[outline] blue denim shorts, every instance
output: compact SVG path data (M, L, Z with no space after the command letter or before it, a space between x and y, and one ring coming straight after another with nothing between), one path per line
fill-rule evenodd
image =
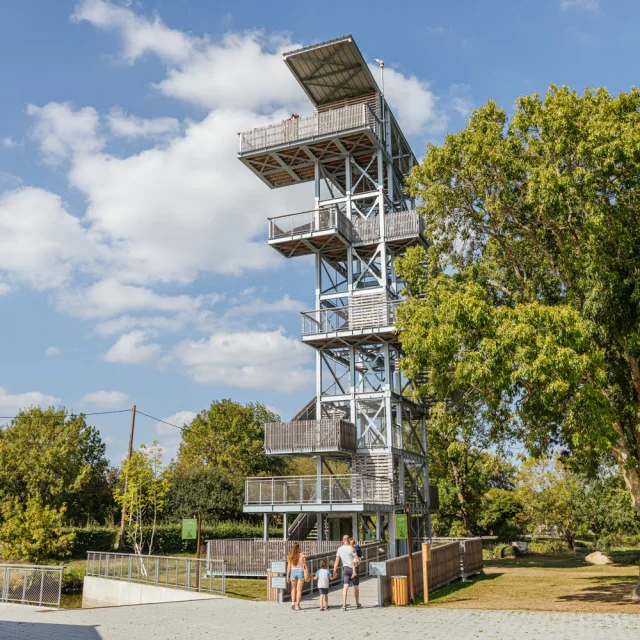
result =
M304 570L295 568L290 570L290 580L304 580Z

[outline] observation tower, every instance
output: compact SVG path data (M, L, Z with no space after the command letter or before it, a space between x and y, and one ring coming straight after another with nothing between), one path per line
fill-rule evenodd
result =
M351 35L283 54L285 62L313 104L314 113L241 133L239 159L271 189L312 181L315 198L308 211L287 214L269 219L269 244L287 259L313 255L315 260L315 309L302 312L302 341L316 352L316 393L290 421L265 424L265 450L268 455L315 457L316 475L246 479L244 512L265 514L265 528L269 513L284 514L286 538L303 539L313 534L318 540L338 540L345 532L362 539L389 539L392 555L397 551L395 513L410 508L412 533L417 537L430 537L430 514L437 509L437 492L428 482L426 419L429 406L412 398L412 385L399 368L402 353L394 323L403 285L396 275L394 260L410 246L427 245L422 222L404 188L404 181L417 161L369 68Z

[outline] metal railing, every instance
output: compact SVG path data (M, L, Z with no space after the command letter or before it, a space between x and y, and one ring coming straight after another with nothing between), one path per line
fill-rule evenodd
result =
M299 117L293 117L278 123L240 133L240 154L273 147L302 140L315 138L353 129L369 127L379 139L382 130L380 121L368 104L364 103L358 103L317 113L312 115Z
M292 453L298 451L312 452L317 451L353 451L356 447L356 428L354 424L343 420L327 418L319 420L300 420L288 422L265 423L265 441L264 448L266 453Z
M353 504L381 504L388 505L395 504L395 495L392 482L388 478L356 474L339 474L341 475L265 477L249 478L245 479L245 505Z
M356 246L377 243L381 240L380 221L377 216L369 218L355 218L352 222L335 204L311 210L269 218L269 240L285 239L289 237L334 229L342 234L345 238ZM424 220L416 211L404 211L385 214L385 239L390 241L413 238L424 235Z
M279 239L321 231L325 231L335 229L351 241L352 227L350 220L335 206L326 206L311 210L269 218L269 240Z
M388 560L389 556L389 546L388 542L382 541L373 541L369 542L360 543L362 558L359 567L359 572L361 577L365 577L369 575L369 568L370 562L382 562ZM313 555L306 555L307 564L310 573L312 577L320 566L320 562L324 560L328 569L333 573L337 548L342 544L338 542L336 547L328 553L321 553ZM332 587L343 584L343 579L344 565L340 562L340 567L334 579L330 580L330 587ZM308 594L318 590L312 579L309 583L304 583L303 588L303 594ZM285 597L290 598L290 594L288 592Z
M0 564L0 603L15 603L59 608L61 593L63 566L22 565Z
M224 560L143 555L102 552L88 552L86 574L88 576L146 584L154 586L206 593L218 593L224 595L226 590L226 569Z
M301 312L302 320L302 336L330 333L339 331L356 330L383 327L391 327L395 324L397 309L401 300L390 300L383 294L376 294L372 295L351 296L348 306L328 308Z

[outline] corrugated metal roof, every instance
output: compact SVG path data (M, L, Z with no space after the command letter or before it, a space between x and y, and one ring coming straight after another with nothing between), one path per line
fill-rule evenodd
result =
M315 106L321 105L343 99L379 91L378 87L360 51L350 35L283 54L285 62L299 82Z

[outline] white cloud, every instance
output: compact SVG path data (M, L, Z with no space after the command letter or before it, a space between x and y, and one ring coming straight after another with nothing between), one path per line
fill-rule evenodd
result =
M181 316L179 317L168 318L163 316L139 317L128 315L124 315L113 319L98 323L94 329L97 334L106 337L117 335L137 329L145 330L150 335L155 335L159 333L169 333L178 331L184 328L187 323L185 318Z
M175 435L179 433L175 427L169 425L174 425L178 427L182 427L192 422L197 415L195 412L187 410L181 411L166 417L162 418L164 422L157 422L155 425L156 432L160 434L168 434Z
M282 53L301 46L286 39L276 37L266 38L259 32L225 34L219 44L208 43L204 48L194 49L193 54L187 61L167 71L167 77L155 86L165 95L183 100L207 109L223 107L232 108L258 109L267 105L286 105L291 110L310 111L311 107L302 90L282 60Z
M296 340L286 337L281 331L265 332L248 332L212 334L209 338L197 341L191 340L182 341L174 348L173 355L195 381L204 384L223 384L247 388L269 389L283 392L294 391L310 384L314 377L314 373L310 366L312 362L312 353L310 349Z
M85 318L107 318L130 312L147 312L151 311L170 312L192 312L216 300L214 296L160 295L148 288L123 284L112 278L108 278L97 282L85 288L63 290L58 294L57 305L60 310L75 316Z
M98 251L90 236L77 219L68 213L59 196L39 188L26 187L7 192L0 196L0 276L10 283L25 282L39 290L60 286L69 278L73 269L89 265L96 258Z
M474 107L474 106L470 91L471 87L466 84L452 84L449 90L451 100L451 104L453 108L461 117L465 119L469 117Z
M171 139L164 148L152 148L122 159L99 153L73 165L70 174L71 184L85 194L88 201L87 220L96 231L111 239L115 277L133 282L190 282L203 272L238 274L248 270L263 269L279 262L276 254L264 241L268 216L303 209L308 206L309 186L270 191L237 160L237 132L270 120L246 112L216 110L200 122L190 122L182 136Z
M562 10L566 11L567 10L574 8L589 10L597 10L600 4L600 0L561 0L560 5Z
M97 28L118 32L122 41L122 56L129 64L145 54L155 54L168 65L167 77L155 86L165 95L180 99L208 109L221 107L258 109L266 104L287 105L291 108L307 105L303 92L282 61L282 53L300 46L281 36L265 37L261 32L231 33L224 35L218 44L206 37L201 38L167 27L157 15L151 18L137 14L129 8L114 5L106 0L85 0L77 5L72 16L73 22L87 21Z
M46 356L51 357L56 356L62 354L62 350L60 347L56 346L50 346L46 348L44 352Z
M5 147L3 148L11 149L23 146L23 143L15 141L11 136L0 139L0 147Z
M111 133L116 136L131 138L141 137L146 138L156 138L178 133L180 130L180 122L176 118L168 117L164 117L149 119L145 119L132 115L126 114L122 109L113 108L107 117L107 120Z
M144 331L136 330L129 333L123 334L109 350L103 354L103 358L106 362L124 364L146 364L156 361L161 352L161 348L159 344L149 343L150 335Z
M129 400L129 396L119 391L107 391L102 390L85 394L80 400L80 404L85 405L93 405L103 407L110 407L121 406Z
M428 83L413 75L407 76L390 67L385 67L384 72L385 97L398 120L405 134L409 136L427 133L440 133L446 125L447 121L445 113L438 108L438 98L430 88ZM380 70L376 64L370 62L369 67L376 80L380 85Z
M178 30L171 29L165 26L157 15L152 19L137 15L127 7L115 5L105 0L83 0L77 4L71 17L72 21L77 22L88 21L95 27L103 30L114 30L120 33L123 44L123 58L131 64L139 57L149 53L157 55L166 62L179 62L187 60L191 54L196 39Z
M61 399L55 396L44 394L38 391L14 394L9 394L5 388L0 387L0 413L13 415L18 413L19 411L28 409L32 407L39 407L46 408L50 406L56 406L61 404Z
M86 107L75 111L70 103L61 103L51 102L42 107L31 104L27 107L28 115L33 116L36 122L31 132L31 136L39 143L44 162L51 165L56 165L74 155L82 155L98 152L103 146L105 141L98 137L99 115L93 107Z

